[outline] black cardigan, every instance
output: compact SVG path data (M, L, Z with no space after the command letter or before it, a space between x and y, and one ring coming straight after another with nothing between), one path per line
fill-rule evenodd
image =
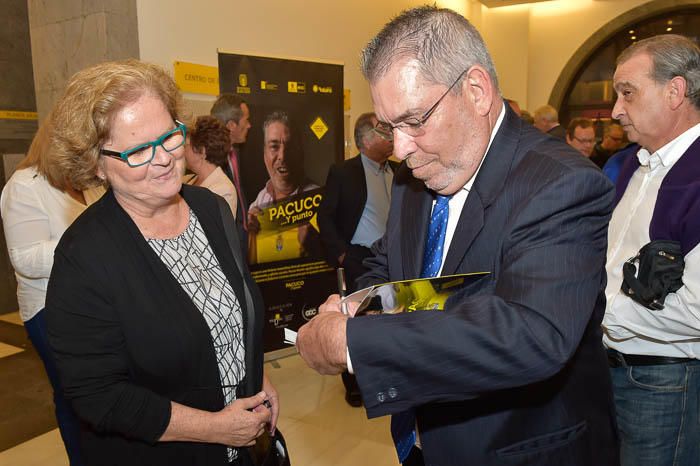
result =
M87 209L66 232L57 247L46 299L46 314L50 343L54 352L65 394L83 423L81 441L84 459L87 465L223 465L227 463L225 446L179 442L157 442L170 421L170 401L212 412L224 408L217 363L209 329L201 313L145 240L132 220L116 201L109 190L102 199ZM239 390L240 396L250 396L260 389L262 382L262 339L263 309L260 295L244 264L239 268L241 256L234 257L227 241L215 195L203 188L183 186L181 194L196 215L224 272L239 300L243 311L246 376ZM245 270L243 280L239 270Z

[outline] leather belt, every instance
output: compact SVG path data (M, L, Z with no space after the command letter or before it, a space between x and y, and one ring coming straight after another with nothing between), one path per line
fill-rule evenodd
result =
M636 355L624 354L612 349L608 348L607 351L609 366L613 368L635 366L664 365L686 363L691 362L696 360L692 358L668 357L664 356Z

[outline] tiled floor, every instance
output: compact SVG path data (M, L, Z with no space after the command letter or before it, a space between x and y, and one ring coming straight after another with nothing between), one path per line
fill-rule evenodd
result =
M389 418L367 420L364 409L349 407L344 400L344 389L339 377L320 376L308 368L297 355L264 364L265 369L280 393L281 411L279 425L286 438L292 462L295 466L346 466L364 464L375 466L396 466L397 462L389 432ZM28 379L6 372L7 361L24 355L26 371L40 374L38 358L32 348L21 347L17 331L22 330L20 321L10 324L14 317L0 316L0 339L24 351L0 360L0 451L0 466L64 466L68 464L50 406L50 391L46 391L48 382ZM34 407L31 418L40 432L24 435L28 440L18 444L15 433L17 420L6 419L8 413L25 411L30 406ZM41 402L34 400L16 398L21 391L28 391L42 398ZM8 326L17 327L15 332L9 331ZM3 337L7 334L11 337L9 342Z

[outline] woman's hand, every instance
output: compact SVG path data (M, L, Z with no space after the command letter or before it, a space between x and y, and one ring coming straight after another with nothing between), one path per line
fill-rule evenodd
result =
M271 422L271 411L267 409L259 409L268 397L267 392L263 391L251 397L238 399L217 413L215 425L215 438L214 442L234 447L251 446L255 444L255 439L262 435L267 424Z

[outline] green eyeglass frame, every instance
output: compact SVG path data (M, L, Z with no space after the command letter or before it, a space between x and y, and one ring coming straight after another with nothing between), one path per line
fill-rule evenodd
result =
M170 130L163 134L157 139L153 141L147 142L121 152L114 151L102 148L100 150L100 154L118 159L125 163L130 167L137 167L145 165L151 162L155 156L156 147L162 147L166 152L170 153L185 144L187 133L186 125L175 119L176 128ZM151 148L150 154L145 150ZM180 137L173 137L179 134L180 132Z

